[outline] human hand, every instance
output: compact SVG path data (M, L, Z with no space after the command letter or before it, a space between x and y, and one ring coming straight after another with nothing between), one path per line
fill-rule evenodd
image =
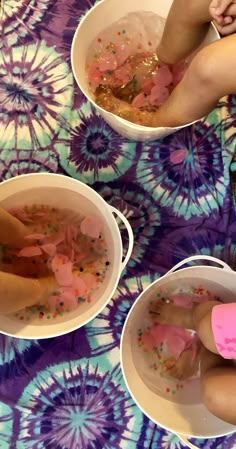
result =
M221 25L217 24L214 20L214 23L217 29L222 36L226 36L236 32L236 19L235 19L230 23L225 25Z
M230 24L233 22L236 14L236 0L212 0L209 7L209 11L212 17L216 23L222 27Z

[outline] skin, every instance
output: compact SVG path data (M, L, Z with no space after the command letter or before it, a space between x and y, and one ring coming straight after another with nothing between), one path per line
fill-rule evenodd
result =
M48 298L57 288L57 284L54 277L49 277L45 278L37 279L26 278L11 274L0 271L0 314L7 314L15 312L29 306L36 304L44 304Z
M181 81L164 104L155 112L140 111L117 99L110 93L102 94L98 102L108 110L132 122L151 127L172 127L181 126L199 119L210 113L224 95L236 93L236 51L236 34L231 34L222 39L204 47L196 54ZM157 48L157 56L163 63L172 64L184 58L197 49L206 35L213 17L210 12L211 1L207 0L174 0L166 21L164 32L160 43ZM235 19L236 11L236 4L232 2L225 11L227 15L232 14L232 23L217 25L222 34L226 35L236 30L236 23Z
M0 238L2 244L7 244L11 246L21 247L24 242L24 237L26 237L28 233L26 226L17 219L2 208L0 208Z
M50 277L39 279L33 279L21 277L13 274L2 272L0 270L0 314L6 314L15 312L25 307L33 305L37 303L43 304L57 287L54 277ZM25 225L2 208L0 208L0 240L2 244L6 244L13 247L21 247L25 245L24 237L26 237L29 231Z
M235 5L235 0L212 0L209 7L209 11L212 17L216 22L216 23L220 25L224 25L232 23L234 19L234 13L233 13Z
M190 348L182 353L179 359L174 363L173 359L169 359L166 363L166 370L168 374L181 380L187 378L195 373L200 363L200 376L202 400L209 411L219 418L231 424L236 425L236 390L235 386L236 378L236 370L235 361L225 360L219 354L215 342L211 324L212 308L220 304L215 301L210 301L205 303L195 305L191 308L178 307L172 304L157 303L152 309L156 314L152 314L154 321L161 323L166 323L184 327L196 331L200 340L200 345L197 349L197 355L195 360L195 364L191 366L192 352Z

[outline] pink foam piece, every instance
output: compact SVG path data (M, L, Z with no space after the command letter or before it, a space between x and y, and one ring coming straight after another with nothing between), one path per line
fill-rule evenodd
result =
M72 301L76 300L76 295L74 289L71 287L62 287L58 289L60 290L59 291L61 300Z
M210 300L210 297L207 295L201 295L182 293L178 293L180 294L174 295L171 298L175 305L184 307L189 308L195 303L202 303L206 302Z
M150 329L150 333L155 342L155 346L159 345L164 342L169 353L169 354L176 358L178 358L181 353L188 346L191 341L193 337L188 331L181 327L164 324L156 324Z
M182 163L186 156L188 156L189 153L187 149L180 149L173 151L170 155L170 161L175 165Z
M98 216L89 215L82 220L80 227L80 229L83 234L87 235L92 238L99 238L99 236L101 232L103 227L103 223L102 222Z
M69 286L72 284L73 280L72 268L73 266L72 262L67 262L67 263L59 265L57 268L54 272L54 273L56 280L60 286Z
M165 87L161 87L157 85L156 85L152 88L151 92L150 99L151 104L158 106L159 106L165 102L169 96L169 92L167 88Z
M49 244L45 244L40 246L43 251L47 254L52 257L55 255L56 251L56 245L48 243Z
M124 43L122 43L118 48L117 46L116 53L116 57L118 65L119 66L121 66L126 60L130 55L130 50L128 45Z
M150 333L154 339L155 340L155 344L158 345L162 342L163 342L166 337L167 333L167 329L166 325L163 325L155 323L154 326L151 327L150 332Z
M108 51L103 53L100 57L98 63L99 70L103 72L108 71L106 70L112 71L116 70L118 66L118 61L117 63L116 55Z
M86 283L86 275L84 280L83 277L79 276L75 276L72 285L74 290L77 296L83 296L87 294L90 286L89 287Z
M134 98L132 102L132 106L136 108L143 108L141 107L147 106L148 102L147 98L142 91L141 93L140 93Z
M41 240L45 239L45 235L40 233L36 233L34 234L30 234L24 237L24 239L29 240Z
M183 307L190 308L191 307L193 302L192 297L193 299L193 295L192 295L185 293L179 293L179 294L171 296L171 298L175 305Z
M55 254L51 262L51 268L54 273L59 267L62 263L65 264L69 262L69 261L68 257L62 254Z
M167 337L166 344L168 352L177 360L186 347L186 343L184 339L177 335L169 335L169 337Z
M26 247L22 249L21 249L17 255L19 257L32 257L42 255L42 251L40 247L38 246L28 246L30 247Z
M155 85L157 85L161 87L165 87L169 86L172 82L173 81L173 77L172 73L167 65L162 65L153 76L152 78Z

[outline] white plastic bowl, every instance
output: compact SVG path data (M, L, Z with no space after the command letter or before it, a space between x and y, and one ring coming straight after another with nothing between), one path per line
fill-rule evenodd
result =
M77 180L62 175L43 173L19 176L3 182L0 185L0 206L7 209L13 207L36 204L44 204L54 207L71 209L84 215L94 214L100 217L104 223L104 236L107 243L108 251L108 257L110 264L104 281L98 289L93 294L91 303L81 303L77 309L65 315L46 322L36 318L28 324L22 322L11 316L0 315L0 332L7 335L29 339L36 339L47 338L62 335L81 327L95 317L104 308L111 298L117 286L122 271L125 267L130 257L133 246L133 235L132 230L127 220L122 213L107 204L100 195L87 185ZM123 253L123 247L120 232L114 214L118 216L125 226L127 230L129 238L129 243L126 255L122 263Z
M121 2L120 0L102 0L93 7L89 11L80 22L73 37L71 52L71 61L73 73L76 81L79 87L84 94L100 113L106 122L117 132L121 135L132 140L143 141L149 141L159 139L175 132L182 128L190 125L194 122L178 127L166 127L152 128L134 124L115 115L106 111L96 104L93 96L89 87L86 69L86 62L89 48L97 35L107 27L129 13L140 11L149 11L155 13L166 19L173 0L130 0ZM212 24L204 41L201 46L204 46L209 43L219 39L219 34Z
M236 273L230 269L228 265L218 259L208 256L193 256L181 262L171 270L166 275L154 282L146 289L142 293L137 299L130 310L124 325L121 338L121 363L123 375L128 389L133 399L143 412L146 415L157 424L175 433L188 447L196 449L196 447L188 441L187 437L204 438L214 438L232 433L236 431L236 427L225 422L219 419L209 412L201 401L200 394L199 381L193 382L185 389L181 390L181 393L184 397L175 402L167 399L163 395L155 393L147 384L146 378L140 375L143 361L142 357L134 363L134 333L138 329L143 326L143 321L151 298L155 297L155 292L159 289L165 287L174 281L175 285L181 285L181 282L187 282L190 286L196 282L209 289L209 283L212 283L217 291L215 293L221 296L226 301L236 297ZM223 268L207 266L194 266L174 271L186 263L198 259L202 260L206 259L218 264ZM135 369L138 365L139 369Z

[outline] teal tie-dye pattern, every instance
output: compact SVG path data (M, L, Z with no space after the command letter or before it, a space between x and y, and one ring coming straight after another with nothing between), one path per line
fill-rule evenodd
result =
M152 423L133 402L124 384L119 364L120 338L124 321L131 306L139 294L152 282L185 257L195 254L211 254L234 266L236 259L236 218L235 205L232 197L229 168L235 148L236 104L235 96L224 97L208 117L194 125L164 139L150 143L133 142L121 137L108 126L82 94L72 77L70 59L72 37L79 22L94 2L89 0L2 0L0 10L1 29L0 52L0 181L21 174L46 171L74 177L90 185L110 204L121 210L129 220L134 232L135 244L131 259L112 299L102 313L83 328L70 334L49 340L28 341L0 335L0 449L183 449L184 445L177 436ZM200 449L236 449L236 434L227 437L205 440L191 440ZM172 156L176 150L185 150L185 156L179 164L174 164ZM127 245L127 233L121 229L124 249Z

